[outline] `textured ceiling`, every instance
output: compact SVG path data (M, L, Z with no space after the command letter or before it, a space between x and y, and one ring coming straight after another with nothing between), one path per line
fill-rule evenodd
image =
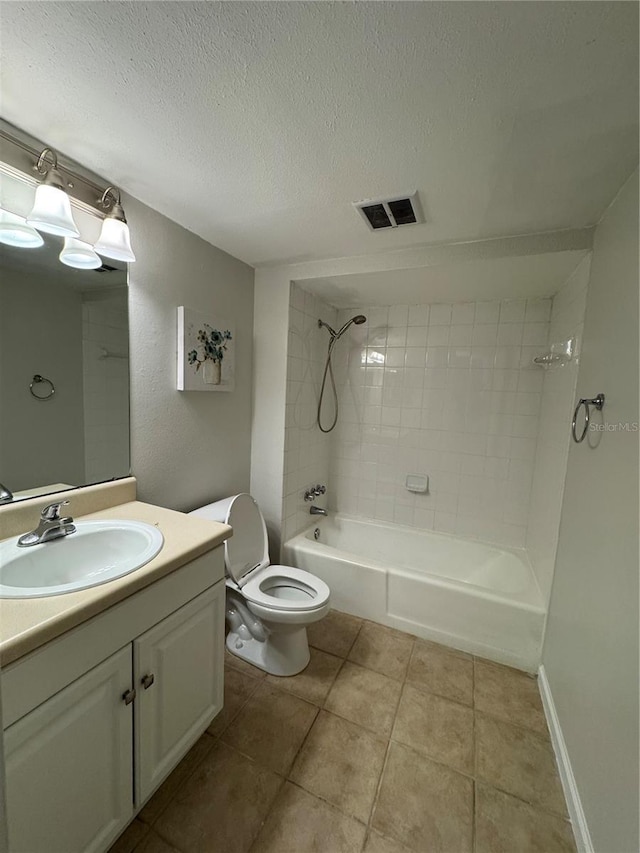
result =
M3 116L230 253L253 264L308 258L346 256L430 243L552 230L594 224L637 162L638 4L627 2L220 3L214 2L2 2L0 9ZM351 201L419 189L426 223L372 235L350 205Z

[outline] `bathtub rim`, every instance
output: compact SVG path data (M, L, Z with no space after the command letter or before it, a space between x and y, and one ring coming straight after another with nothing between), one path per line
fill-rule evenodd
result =
M428 582L443 588L452 586L470 595L475 595L490 601L511 605L546 617L547 611L531 562L525 549L508 547L467 538L453 534L425 529L341 513L332 513L327 517L319 517L306 528L285 541L282 547L283 551L297 543L325 556L340 559L348 563L388 572L391 567L396 574L413 579L418 578L427 578ZM377 527L435 536L450 541L461 541L467 544L484 546L510 554L522 561L530 573L533 591L538 599L537 603L498 593L486 587L444 576L402 566L389 566L383 562L364 557L351 551L342 550L313 539L313 531L325 523L325 519L330 520L336 517L366 525L373 524Z

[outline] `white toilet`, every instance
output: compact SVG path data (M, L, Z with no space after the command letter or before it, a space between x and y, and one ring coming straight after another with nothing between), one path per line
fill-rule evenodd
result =
M242 493L196 509L190 514L229 524L233 529L233 536L224 543L227 580L226 620L230 629L226 641L227 648L233 654L274 675L289 676L299 673L307 666L310 658L305 626L324 618L330 607L330 588L313 574L293 567L270 564L266 526L258 505L250 494Z

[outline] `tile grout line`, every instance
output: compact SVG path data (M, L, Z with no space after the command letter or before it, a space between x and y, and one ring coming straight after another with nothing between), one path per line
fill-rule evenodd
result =
M281 777L281 783L273 798L268 811L260 824L246 849L246 853L251 853L251 851L254 847L264 827L274 805L286 784L286 779Z
M289 777L296 762L308 739L321 713L324 709L324 704L336 680L346 661L346 657L342 658L337 655L332 655L342 660L333 678L321 705L316 705L313 703L316 708L316 714L298 749L295 754L288 770L282 777L282 783L274 799L274 803L288 782L303 791L307 794L320 800L335 809L341 814L346 814L339 809L333 804L321 797L308 791ZM248 853L252 850L268 817L265 817L250 844L248 849ZM312 646L310 647L326 654L334 654ZM347 654L355 642L355 638L359 635L360 629L359 629ZM283 690L291 695L297 695L292 693ZM302 697L296 696L297 699ZM255 759L250 760L255 761Z
M407 665L405 671L404 677L401 683L401 688L398 697L388 738L386 751L369 815L363 848L367 843L373 829L373 818L378 802L383 778L387 767L389 754L392 742L392 736L400 704L404 691L407 680L411 658L415 647L415 637L414 639L408 657Z
M486 717L501 724L507 725L529 734L551 750L553 750L550 738L525 725L513 722L483 709L474 707L474 716Z
M207 750L198 761L196 761L191 771L185 777L182 781L180 787L184 787L192 777L214 747L218 739L214 736L205 731L196 742L197 744L202 737L206 736L212 740L212 743ZM167 803L159 812L152 822L147 824L149 831L154 831L165 840L155 828L157 823L174 801L174 794L172 794ZM134 819L139 819L139 816L146 806L148 804L171 774L169 774L163 782L136 815ZM185 755L182 760L186 758L190 750Z
M292 785L302 791L307 795L320 801L328 806L333 810L337 812L342 816L355 821L362 825L366 829L367 825L363 820L350 813L345 811L333 802L321 795L310 791L301 784L293 779L287 778L284 782ZM299 853L304 853L303 851L299 851Z
M557 818L566 822L570 823L570 819L566 815L562 815L532 801L523 798L512 792L500 787L481 778L474 780L476 784L498 792L528 806L536 811L540 812L545 815Z
M237 718L240 713L258 689L262 680L263 679L255 678L245 673L240 673L249 678L253 678L256 683L250 692L245 698L232 716L222 730L216 736L207 729L206 732L207 733L216 740L220 740L222 736ZM238 669L233 671L239 673Z

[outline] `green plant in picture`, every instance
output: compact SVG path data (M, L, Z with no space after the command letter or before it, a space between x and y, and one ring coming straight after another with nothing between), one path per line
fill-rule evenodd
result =
M221 364L224 358L224 354L227 349L227 342L232 340L232 333L228 330L222 331L213 328L208 324L204 324L204 328L199 330L197 334L197 339L199 343L199 348L189 351L187 356L189 364L194 365L197 372L201 365L208 361Z

